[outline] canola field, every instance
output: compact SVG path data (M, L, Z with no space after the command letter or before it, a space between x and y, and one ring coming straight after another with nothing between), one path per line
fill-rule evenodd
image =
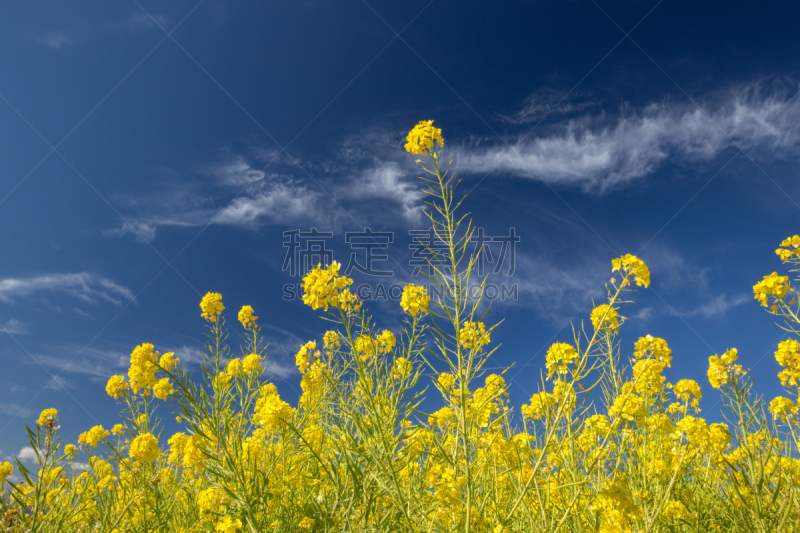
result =
M226 323L222 295L208 292L199 305L209 333L202 371L190 374L173 353L161 354L148 342L133 348L128 375L110 377L106 393L121 406L118 424L90 428L73 444L60 439L58 408L46 409L27 429L38 465L0 463L0 481L4 484L0 530L7 532L461 532L466 533L579 532L753 532L800 531L800 461L797 456L798 385L800 364L798 301L788 273L800 271L800 235L782 241L776 259L786 273L773 272L753 287L755 298L788 332L774 356L783 369L768 387L784 386L784 396L764 399L757 395L735 348L709 358L706 383L685 379L669 384L662 373L673 361L667 339L642 336L630 352L616 340L637 289L651 283L647 265L629 254L612 261L606 302L594 308L573 334L548 348L542 386L526 405L510 406L503 374L483 371L496 349L479 289L484 281L473 276L475 259L466 252L473 228L461 213L440 130L423 120L409 134L406 149L417 157L429 197L429 220L447 247L444 259L433 266L432 282L441 288L442 298L431 298L423 286L406 285L400 302L406 321L389 326L376 324L335 263L314 269L304 279L303 303L320 313L320 338L301 346L295 357L303 391L297 406L285 402L263 374L265 349L256 312L249 304L240 308L238 322ZM722 395L727 423L707 423L697 410L702 395ZM228 343L228 328L243 328L249 341L238 358ZM162 418L176 415L183 431L166 435ZM441 408L429 414L422 411L422 400L438 402Z

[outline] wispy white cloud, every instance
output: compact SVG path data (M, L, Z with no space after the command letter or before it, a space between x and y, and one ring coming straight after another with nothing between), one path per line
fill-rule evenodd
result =
M16 319L10 319L3 324L0 324L0 332L9 334L14 335L27 335L29 331L29 325Z
M409 179L409 172L396 162L386 162L376 161L374 165L366 169L339 189L338 194L344 198L371 199L382 199L397 203L400 207L404 218L411 222L420 221L424 205L423 200L425 193L419 185L418 180Z
M242 155L234 154L229 159L207 167L206 172L218 181L221 185L237 188L241 188L259 181L264 181L267 177L267 173L263 170L253 167Z
M73 44L74 40L66 36L65 34L56 32L49 32L42 35L36 36L36 41L41 44L55 50L59 50L64 47Z
M586 94L573 94L567 95L563 92L548 88L543 88L536 91L524 100L522 109L511 115L500 115L500 120L513 124L526 124L540 121L548 117L558 117L564 115L578 113L597 106L601 103L596 101Z
M62 376L54 375L50 380L45 387L47 389L56 391L60 391L64 390L68 388L74 388L75 384L69 381Z
M249 195L236 198L223 209L214 220L214 224L250 227L258 227L266 222L283 223L295 221L302 219L308 221L319 220L322 215L319 205L321 194L304 186L291 183L267 182L255 184Z
M378 200L384 202L377 211L380 216L395 221L399 216L409 221L419 221L425 192L412 176L413 168L394 161L376 158L374 152L368 161L361 143L351 142L348 149L339 154L339 159L317 163L286 158L273 152L254 150L254 162L240 154L227 153L219 162L202 167L200 172L210 183L187 185L184 190L161 195L146 202L139 199L127 201L141 214L131 217L123 225L104 231L105 236L120 236L131 234L146 242L152 241L160 228L177 227L201 227L208 224L256 229L271 224L297 223L329 227L339 224L339 219L360 218L366 200ZM268 173L256 161L271 162L274 158L281 172Z
M88 376L97 381L102 381L115 374L124 373L130 360L130 355L117 350L107 350L90 347L82 350L78 348L64 348L51 350L47 353L35 355L35 360L46 367L53 369L57 373L74 374ZM50 388L60 389L61 382L54 383L51 379L49 383ZM56 378L63 379L60 374Z
M25 417L29 416L31 413L30 409L25 408L17 404L13 403L0 403L0 412L7 415Z
M137 31L153 30L165 27L167 20L164 16L156 14L148 14L140 10L138 10L131 13L126 20L123 25L126 29Z
M8 278L0 280L0 300L12 304L16 299L39 293L65 293L87 303L94 304L103 299L116 305L122 305L123 300L132 300L134 296L129 289L107 278L86 272L80 273L57 273L25 278Z
M183 363L188 364L199 364L204 361L203 352L200 348L184 345L183 346L164 351L166 352L172 351L177 358Z
M729 298L725 293L721 293L720 295L697 307L681 313L683 316L701 316L707 318L711 318L724 316L730 310L740 306L750 301L752 297L746 294L740 294Z
M800 99L791 99L798 87L787 90L770 90L760 85L751 85L728 93L699 109L693 106L664 103L652 104L638 111L623 109L615 119L603 114L573 119L546 135L485 148L461 148L455 158L460 173L485 173L493 171L559 184L582 187L585 191L604 192L651 174L669 162L684 164L709 162L738 143L748 147L753 154L764 159L796 158L800 139Z

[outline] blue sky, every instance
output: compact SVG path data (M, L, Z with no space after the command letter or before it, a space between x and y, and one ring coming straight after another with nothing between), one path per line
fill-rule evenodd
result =
M773 350L782 335L752 297L751 285L780 266L773 249L800 226L800 188L797 177L800 142L800 46L793 23L800 8L784 3L640 1L484 2L355 0L250 2L136 0L118 3L32 1L3 6L0 18L0 225L4 260L0 266L0 457L18 453L26 445L23 423L32 424L41 408L58 407L66 440L96 424L113 425L117 406L103 391L107 376L125 373L131 349L147 341L195 366L205 337L197 303L207 291L222 292L231 321L241 304L253 305L270 343L268 371L284 396L295 402L299 380L292 359L299 345L324 333L325 323L298 301L282 301L285 285L300 281L283 270L286 230L333 232L326 245L345 266L352 251L344 234L369 229L395 233L382 266L395 271L384 283L411 281L409 229L425 229L422 192L413 158L402 150L405 134L418 120L433 119L442 130L474 222L493 237L517 233L514 275L506 276L509 257L495 282L518 286L518 301L495 301L489 321L505 320L492 339L501 344L494 366L510 366L511 400L518 406L535 392L547 345L572 338L568 323L587 318L592 298L602 299L612 257L636 253L651 267L653 283L621 311L629 319L620 341L627 356L639 335L663 336L674 350L668 379L693 378L703 385L705 415L719 419L718 396L704 377L708 356L734 347L769 400L778 390ZM376 301L368 304L380 326L398 331L401 316L395 302ZM354 272L356 283L376 283L378 279Z

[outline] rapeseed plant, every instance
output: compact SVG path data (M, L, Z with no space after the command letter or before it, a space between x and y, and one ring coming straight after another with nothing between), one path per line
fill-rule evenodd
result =
M617 337L626 320L622 312L636 288L650 285L650 271L643 261L629 254L613 260L606 301L596 306L568 339L561 339L548 348L540 388L514 415L503 374L489 374L483 369L498 347L491 342L496 324L487 323L482 304L485 279L472 279L477 258L466 251L474 229L467 217L455 215L459 207L440 129L424 120L409 133L405 150L418 156L430 200L429 217L437 239L446 244L445 250L431 250L430 281L441 289L433 299L422 286L406 285L399 303L406 316L401 329L375 324L336 262L313 269L303 280L303 303L323 314L333 328L299 347L295 360L303 390L296 407L289 404L263 376L266 349L254 308L244 305L236 315L248 342L239 358L230 352L222 295L208 292L200 304L208 339L199 380L193 379L173 353L160 354L151 343L134 347L127 376L111 376L105 391L122 407L121 421L108 430L98 425L81 434L76 445L60 441L57 409L45 409L28 433L39 471L34 472L21 462L0 464L0 482L5 485L0 526L4 531L57 532L462 532L466 533L557 532L767 532L800 530L800 463L796 457L800 366L798 302L788 277L772 273L754 286L755 299L783 320L788 336L775 353L785 394L767 402L752 392L752 383L734 348L709 358L708 381L723 396L728 422L710 424L699 416L700 384L687 378L670 385L663 374L674 358L666 340L648 335L637 340L626 359ZM782 261L800 272L800 235L784 240L777 252ZM177 408L182 431L166 436L158 412L163 401ZM441 396L441 409L423 414L422 400L429 391ZM15 466L20 482L10 482Z

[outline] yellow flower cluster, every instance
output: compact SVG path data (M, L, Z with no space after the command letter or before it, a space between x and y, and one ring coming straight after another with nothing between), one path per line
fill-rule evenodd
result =
M555 373L562 374L566 374L568 370L568 365L572 363L579 356L572 345L565 343L554 343L548 350L546 356L546 367L548 371L548 379Z
M98 444L110 436L110 432L104 429L100 424L91 428L89 431L81 433L78 438L78 444L87 444L96 448Z
M323 342L325 350L329 351L334 351L338 349L341 344L340 335L335 331L327 331L323 336Z
M783 262L790 262L793 258L796 262L800 257L800 235L795 235L782 241L780 245L783 248L778 248L775 253L780 256L780 257Z
M256 353L252 353L244 357L242 364L242 371L246 374L250 375L258 373L262 370L262 358L260 354Z
M636 359L648 358L652 358L662 363L667 367L671 367L671 350L664 339L654 337L649 335L638 339L635 344L633 354Z
M327 311L329 306L339 307L348 312L357 311L361 304L357 297L346 288L353 283L352 279L338 275L341 264L334 261L325 269L320 264L303 278L303 302L315 310L322 308Z
M248 305L246 305L241 308L238 315L238 319L242 325L246 329L250 329L256 327L256 321L258 317L254 315L254 311L252 307Z
M404 148L410 153L418 155L425 155L434 151L435 143L438 143L440 148L443 146L443 139L441 133L441 129L432 127L433 120L421 121L407 134L407 143Z
M627 382L623 385L608 411L610 417L619 417L625 420L640 422L647 413L646 407L642 397L635 393L634 383Z
M697 410L699 405L699 402L702 398L702 393L699 384L692 380L684 379L677 382L674 387L673 391L678 399L679 400L685 403L690 402L690 405Z
M228 515L225 515L214 527L215 533L235 533L242 529L243 525L240 519L235 519Z
M778 363L783 369L778 375L783 386L790 386L797 387L800 382L800 342L794 339L788 339L778 343L778 349L775 353L775 358Z
M172 394L176 391L172 383L169 378L165 377L160 379L159 379L152 389L153 395L157 398L161 400L165 400Z
M225 308L222 302L222 296L218 293L208 292L203 298L200 305L202 311L201 316L210 322L215 322Z
M733 378L744 374L745 372L740 364L735 364L738 358L736 348L734 348L729 350L719 357L716 355L709 357L709 367L707 373L710 384L715 388L719 389L726 384Z
M636 361L633 368L633 373L635 388L636 392L640 394L658 394L662 392L665 379L662 373L665 364L650 358Z
M456 379L454 375L449 373L441 373L437 378L437 382L442 391L448 393L452 392L455 386Z
M301 373L305 374L314 359L319 359L321 355L319 351L316 351L316 341L310 341L301 347L297 353L295 358L296 360L296 365Z
M772 274L765 276L762 281L753 286L755 297L760 302L763 307L767 306L769 302L771 296L774 302L782 301L788 292L793 290L790 284L788 276L779 276L775 271Z
M108 380L106 388L107 394L117 400L121 397L127 396L130 387L123 377L119 375L114 375Z
M798 406L788 398L778 396L770 402L769 410L775 418L785 421L792 419L798 414Z
M633 500L632 496L623 479L615 479L600 491L592 507L602 518L602 524L598 532L607 533L629 531L629 524L639 515L639 511Z
M169 378L165 377L157 379L155 374L162 369L169 372L176 366L179 361L172 352L161 355L155 351L153 344L145 343L136 347L131 354L131 362L128 373L130 384L126 383L123 376L115 375L109 378L106 387L106 393L115 399L127 396L130 389L135 395L140 393L146 397L152 392L154 396L165 401L175 390Z
M608 304L602 304L593 309L591 313L590 319L596 331L603 330L607 332L614 332L620 327L620 317L616 309L612 306Z
M275 385L270 383L262 387L259 398L256 403L253 419L254 423L265 428L268 431L273 431L281 428L281 424L287 421L291 418L294 411L287 403L281 400Z
M71 444L66 444L64 448L64 455L70 458L73 459L78 455L78 450L76 446Z
M533 395L531 398L529 404L521 405L521 413L525 416L535 421L543 418L556 407L556 399L554 395L545 391L543 391Z
M637 286L641 286L648 287L650 283L650 273L648 268L643 261L632 255L627 254L619 258L612 260L612 272L621 270L625 279L622 286L625 286L629 283L628 276L633 274Z
M381 334L376 337L377 342L378 346L378 351L385 354L391 352L395 348L396 344L396 339L393 333L388 330L384 330Z
M412 317L416 317L419 312L427 313L430 300L425 287L412 284L409 284L404 287L401 299L401 306L404 311L409 313Z
M53 408L43 409L37 421L37 425L44 427L54 427L58 420L58 411Z
M485 325L481 322L476 322L468 321L463 324L459 333L459 341L461 345L469 349L480 350L490 342L490 334L486 330Z
M7 462L0 463L0 485L2 485L8 477L12 476L13 472L13 465L6 461Z
M136 437L131 441L129 453L132 459L138 461L144 461L151 462L155 460L159 453L158 442L156 437L149 433L145 433Z

